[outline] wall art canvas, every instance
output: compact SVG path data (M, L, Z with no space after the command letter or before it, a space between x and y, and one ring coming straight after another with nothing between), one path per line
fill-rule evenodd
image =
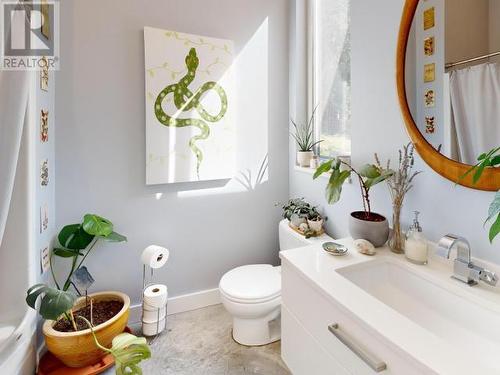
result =
M428 134L434 134L435 132L435 117L433 116L426 116L425 118L426 124L426 128L425 132Z
M40 167L40 183L42 187L44 187L48 186L49 180L49 174L48 159L46 159L42 161Z
M48 142L49 138L49 123L48 125L49 119L49 111L44 111L42 108L41 112L40 121L40 140L43 144L44 143Z
M157 184L229 179L235 175L236 150L236 133L232 114L235 108L233 65L234 54L232 41L147 27L144 29L145 49L146 133L146 184Z
M49 221L48 205L46 204L45 204L40 207L40 235L48 229Z
M435 80L435 63L430 63L432 64L426 64L424 67L424 81L425 83L434 82Z
M41 61L40 78L40 89L44 91L48 91L49 87L49 74L48 61L46 57L42 57Z
M42 274L49 270L50 266L50 259L49 246L47 245L40 250L40 256L41 270Z
M434 90L428 90L425 94L424 99L425 107L429 108L435 106L435 94Z
M435 8L433 7L430 8L425 10L423 14L424 30L427 30L433 28L435 25Z
M435 39L433 36L425 39L424 40L424 53L426 56L430 56L434 55L435 49Z
M51 31L50 26L51 22L50 18L49 5L47 1L48 0L41 0L40 9L41 20L40 21L42 26L41 27L41 32L49 41L51 38Z

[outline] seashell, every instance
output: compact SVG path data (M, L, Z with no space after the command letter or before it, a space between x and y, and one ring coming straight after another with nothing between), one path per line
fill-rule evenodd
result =
M366 240L362 239L354 240L354 244L359 253L366 255L372 256L376 254L375 248L373 244L370 242Z
M309 228L308 224L306 223L301 223L299 226L299 230L303 232L307 231Z

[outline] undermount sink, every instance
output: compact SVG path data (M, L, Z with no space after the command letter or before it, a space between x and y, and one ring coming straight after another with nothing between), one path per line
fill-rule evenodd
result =
M423 272L419 272L405 263L391 258L380 258L375 260L351 265L335 269L339 274L376 299L410 320L440 339L452 345L457 352L457 356L469 356L477 359L480 364L495 372L500 370L500 364L497 357L500 352L500 310L497 305L474 297L474 289L464 285L457 285L454 280L446 278L433 278Z

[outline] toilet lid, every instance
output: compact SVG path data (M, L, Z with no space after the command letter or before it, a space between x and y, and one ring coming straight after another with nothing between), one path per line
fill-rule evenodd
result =
M279 296L281 292L281 280L280 267L274 267L271 265L247 265L236 268L226 273L222 278L219 285L220 290L227 296L240 300L255 300L270 299Z

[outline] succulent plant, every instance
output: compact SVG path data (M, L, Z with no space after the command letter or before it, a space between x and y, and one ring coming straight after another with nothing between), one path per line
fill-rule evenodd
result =
M290 221L292 219L292 215L296 214L300 218L302 218L316 221L321 219L322 217L315 206L313 206L304 200L304 198L297 198L291 199L283 206L283 218L284 218Z

